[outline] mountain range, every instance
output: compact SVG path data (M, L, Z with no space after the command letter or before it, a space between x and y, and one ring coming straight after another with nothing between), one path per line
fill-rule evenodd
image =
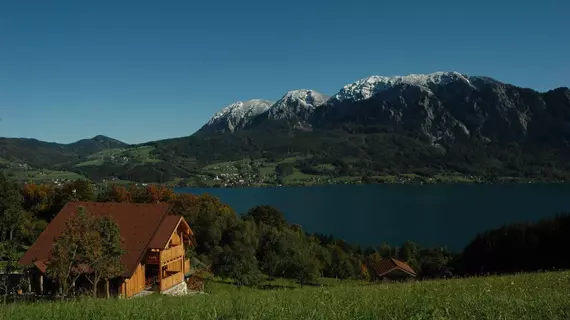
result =
M372 76L346 85L337 93L330 96L308 89L290 91L277 101L258 99L236 102L222 109L192 136L157 141L131 146L110 138L100 136L65 145L26 139L0 139L0 159L10 163L25 163L37 168L72 171L96 179L119 179L144 182L193 180L199 176L215 176L217 171L211 169L214 164L248 160L247 166L254 167L249 174L243 174L244 166L238 168L242 176L260 176L265 167L274 169L285 162L290 166L285 176L308 177L377 177L411 174L427 177L458 174L490 178L497 177L521 177L560 180L570 179L570 89L562 88L541 92L504 83L488 77L467 75L456 72L438 72L430 74L388 77ZM284 172L271 170L275 183L283 181Z

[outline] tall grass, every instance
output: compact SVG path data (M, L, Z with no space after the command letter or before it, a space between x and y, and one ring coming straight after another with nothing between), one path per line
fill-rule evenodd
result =
M209 294L184 297L166 297L157 295L127 300L81 300L63 303L59 302L8 305L0 308L0 319L71 319L75 320L90 319L294 319L505 319L570 319L570 272L554 272L497 277L489 277L391 284L369 285L351 282L319 287L267 290L244 288L240 289L219 283L209 283L206 288Z

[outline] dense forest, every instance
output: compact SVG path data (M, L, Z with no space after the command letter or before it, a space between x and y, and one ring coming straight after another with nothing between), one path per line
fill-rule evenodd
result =
M374 247L362 248L329 235L309 234L297 225L289 224L278 209L270 206L260 205L240 215L212 195L175 194L172 189L156 185L141 187L110 186L98 189L90 181L80 180L69 182L61 186L46 184L33 184L17 185L0 174L0 266L5 269L16 268L15 262L33 242L64 205L67 201L128 202L145 203L166 202L172 204L172 213L184 216L194 231L197 245L190 253L195 265L210 265L214 273L222 277L234 279L238 285L255 285L260 283L263 275L293 279L302 284L314 283L317 278L322 276L343 279L365 279L369 277L362 266L364 259L380 259L392 257L408 262L417 272L420 279L496 273L506 273L570 268L570 256L563 254L563 245L570 242L570 215L561 215L535 223L517 223L479 234L472 241L461 253L454 253L442 248L425 248L410 240L398 246L384 243Z

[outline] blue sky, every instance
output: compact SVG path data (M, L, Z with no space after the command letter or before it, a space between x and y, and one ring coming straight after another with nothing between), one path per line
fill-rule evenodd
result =
M100 134L106 135L131 143L188 135L194 132L218 110L234 101L258 98L277 100L288 90L310 88L330 95L337 92L343 85L374 74L387 76L440 71L456 71L472 75L485 75L521 86L542 90L570 85L570 2L566 0L554 1L383 1L379 0L267 1L144 1L19 0L0 1L0 136L27 137L66 143Z

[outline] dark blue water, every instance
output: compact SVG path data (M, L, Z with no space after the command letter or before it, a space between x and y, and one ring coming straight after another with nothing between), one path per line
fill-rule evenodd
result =
M209 193L216 196L236 210L240 214L255 206L265 204L272 205L282 210L288 222L301 224L306 231L331 234L362 246L377 245L383 242L398 245L407 240L413 240L422 245L431 246L445 246L453 250L460 250L479 232L511 222L524 221L535 221L543 217L549 217L559 213L570 212L570 184L519 184L515 185L347 185L308 187L207 189L193 188L177 189L177 192L186 192L198 194Z

